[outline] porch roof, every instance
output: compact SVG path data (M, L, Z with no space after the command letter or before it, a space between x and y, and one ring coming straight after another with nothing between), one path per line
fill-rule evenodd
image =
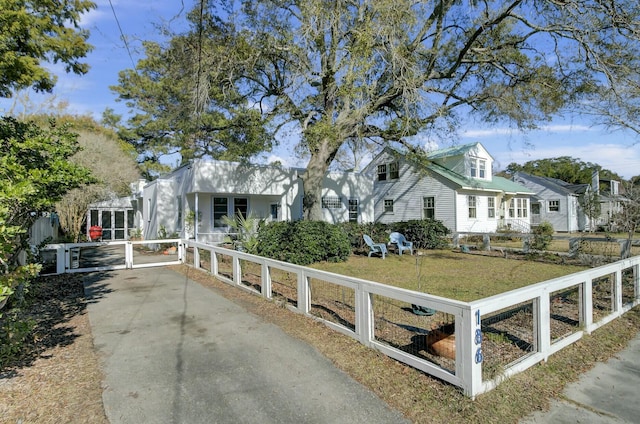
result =
M87 209L131 209L133 208L130 197L122 197L91 203Z

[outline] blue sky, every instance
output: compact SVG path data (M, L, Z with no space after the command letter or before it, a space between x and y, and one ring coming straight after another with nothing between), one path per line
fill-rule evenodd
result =
M108 87L117 84L119 71L133 66L141 56L141 40L158 39L157 23L169 24L176 31L184 20L184 15L194 4L193 0L137 0L112 0L113 7L123 32L127 38L131 52L130 56L121 37L111 6L107 0L96 0L98 7L83 18L82 25L91 32L90 42L95 48L86 58L91 67L89 74L82 76L64 74L61 66L52 67L59 79L53 94L56 102L64 101L68 103L67 109L69 113L90 114L99 119L104 108L109 107L122 114L127 112L124 104L116 102L116 96ZM623 131L609 132L582 120L559 117L536 131L522 134L505 127L485 127L477 123L466 124L459 132L461 144L478 141L485 146L497 162L496 170L502 169L512 162L523 163L531 160L563 156L570 156L586 162L596 163L626 178L640 174L640 144L634 145L639 139ZM267 160L279 159L283 164L291 166L306 166L305 162L288 156L293 147L284 143L269 156ZM11 100L0 99L0 115L9 112L14 104ZM29 94L33 104L37 105L47 99L51 99L51 95L45 97ZM451 141L443 142L431 141L430 147L450 147Z

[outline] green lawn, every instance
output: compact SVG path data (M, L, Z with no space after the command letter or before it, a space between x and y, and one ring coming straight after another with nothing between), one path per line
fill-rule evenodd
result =
M345 263L322 263L313 265L314 268L404 288L425 292L431 294L463 301L470 301L494 295L557 277L587 269L581 266L561 265L460 253L447 250L431 250L425 252L424 256L417 256L389 254L384 261L380 257L352 256Z

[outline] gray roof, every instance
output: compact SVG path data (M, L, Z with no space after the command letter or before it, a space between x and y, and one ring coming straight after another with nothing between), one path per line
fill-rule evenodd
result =
M579 195L584 193L590 185L588 184L571 184L561 180L553 178L533 175L523 172L516 172L513 177L514 182L519 178L527 180L562 194L569 195Z

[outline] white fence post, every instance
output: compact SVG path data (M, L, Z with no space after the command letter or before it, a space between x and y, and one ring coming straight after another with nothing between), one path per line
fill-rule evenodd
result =
M587 278L584 283L580 285L580 297L581 301L580 314L580 323L587 333L590 334L592 330L591 329L593 322L593 300L592 295L593 287L592 278Z
M233 280L234 284L239 285L241 284L241 273L242 273L239 256L233 255L231 256L232 262L232 266Z
M374 331L374 327L372 298L372 294L364 289L362 285L358 285L355 294L355 330L360 341L366 346L370 346L375 337Z
M272 298L272 290L271 275L270 268L264 260L261 264L261 288L263 297L270 299Z
M305 314L309 314L310 310L311 300L310 285L307 277L303 270L298 270L297 273L298 280L297 283L297 297L298 307L299 311Z
M616 270L613 285L614 285L613 289L614 299L614 305L613 311L620 315L622 312L622 271L620 268Z
M551 329L550 322L550 296L546 289L541 296L533 299L533 323L534 347L535 351L543 354L545 363L548 359L551 343L550 331Z
M55 245L51 245L47 246L50 247L55 248L56 252L56 273L59 274L63 274L66 272L65 269L65 246L62 244L56 244Z
M481 312L479 308L464 309L462 316L456 316L455 325L456 365L455 374L462 380L464 394L474 399L477 394L482 392L482 365L484 358L482 347Z
M133 245L131 241L127 241L125 245L125 268L128 269L132 269L133 267Z
M194 264L193 264L196 269L200 269L201 268L200 263L200 254L199 249L196 245L195 247L194 245L193 250Z

